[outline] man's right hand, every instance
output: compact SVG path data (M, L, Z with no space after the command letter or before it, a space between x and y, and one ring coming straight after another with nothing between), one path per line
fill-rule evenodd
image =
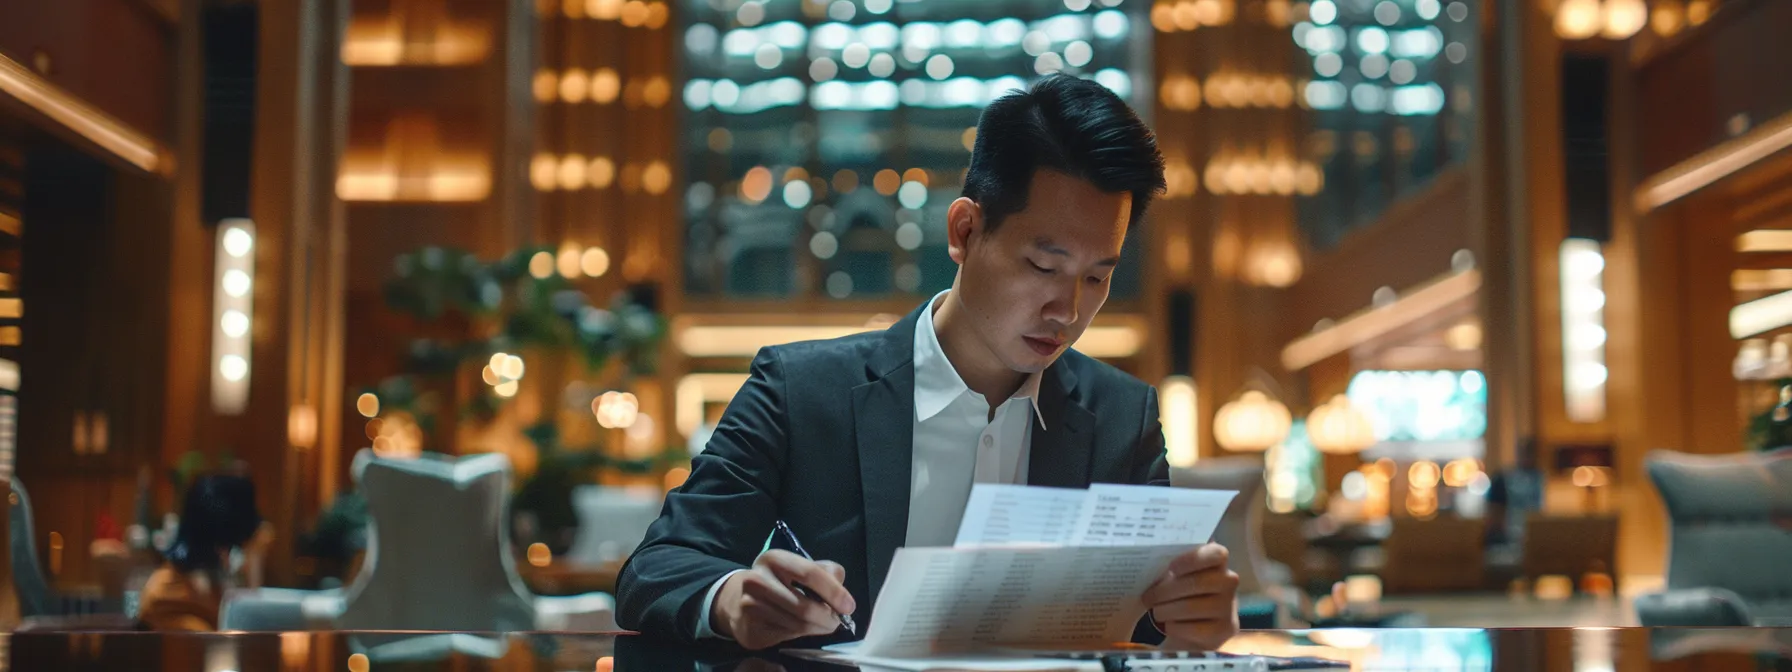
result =
M801 637L831 634L842 626L836 613L850 615L857 605L842 583L846 574L840 565L827 561L811 561L783 550L772 550L759 555L751 570L734 574L724 582L711 606L710 622L716 633L732 639L747 649L761 649ZM805 598L792 587L792 583L800 583L826 601L826 605Z

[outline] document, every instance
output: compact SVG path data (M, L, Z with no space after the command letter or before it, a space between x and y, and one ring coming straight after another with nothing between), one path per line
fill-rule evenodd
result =
M974 487L953 548L899 548L878 597L866 639L851 646L849 655L870 658L916 658L1000 648L1035 649L1100 648L1128 640L1146 607L1140 597L1176 557L1209 540L1234 493L1145 486L1098 485L1087 490L980 484Z
M1148 486L1096 484L1087 489L1049 488L1019 485L978 484L973 487L954 545L958 547L1027 544L1094 546L1170 544L1198 545L1210 539L1236 492Z

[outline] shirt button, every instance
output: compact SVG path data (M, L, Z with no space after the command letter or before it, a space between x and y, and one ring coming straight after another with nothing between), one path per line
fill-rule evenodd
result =
M987 448L993 445L993 437L985 434L982 438L982 443L983 447Z

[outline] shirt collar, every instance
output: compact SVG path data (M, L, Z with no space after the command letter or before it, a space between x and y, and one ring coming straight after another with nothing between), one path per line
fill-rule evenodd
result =
M915 328L914 353L915 379L915 406L918 420L925 421L937 415L961 396L972 393L943 351L936 332L933 317L935 306L951 290L947 290L936 295L922 311ZM1038 396L1043 375L1042 371L1030 374L1011 398L1026 398L1042 430L1046 427L1038 408Z

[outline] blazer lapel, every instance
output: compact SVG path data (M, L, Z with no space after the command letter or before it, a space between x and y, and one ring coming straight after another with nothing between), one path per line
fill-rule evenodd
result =
M867 363L871 380L853 388L853 414L864 506L868 587L874 594L880 590L897 548L905 544L908 521L913 445L914 395L913 342L919 309L886 331L886 340Z
M1076 383L1075 375L1061 358L1046 371L1040 386L1039 412L1043 415L1045 429L1034 426L1028 470L1028 484L1038 486L1084 488L1089 486L1092 467L1094 415L1074 399L1071 393Z

